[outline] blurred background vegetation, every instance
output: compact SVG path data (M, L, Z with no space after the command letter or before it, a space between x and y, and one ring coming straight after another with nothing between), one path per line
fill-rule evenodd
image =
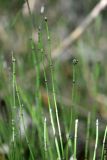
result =
M12 63L12 51L16 59L16 78L21 88L21 94L26 111L28 115L33 114L29 111L32 107L37 105L35 94L35 81L36 75L33 63L33 59L31 51L30 38L33 37L36 46L37 45L38 39L38 28L41 23L42 15L40 14L41 6L45 6L44 15L48 17L48 21L51 38L52 53L73 31L85 18L91 11L99 1L99 0L51 0L29 0L30 9L32 14L32 19L29 13L26 1L22 0L0 0L0 100L1 98L0 108L3 108L5 101L8 109L12 102ZM64 146L66 146L66 128L69 124L70 116L69 110L71 109L71 105L74 105L75 111L75 119L79 118L78 145L78 160L83 159L85 139L86 135L86 124L88 113L91 112L91 120L92 124L90 130L90 158L91 160L95 141L95 120L99 118L99 140L100 138L97 157L100 157L100 145L101 147L105 127L107 123L107 50L107 20L106 22L107 14L107 9L106 7L86 30L82 36L78 37L77 41L65 49L62 54L54 59L53 64L55 80L55 84L58 106L60 122L61 122L61 128L63 135ZM40 73L40 88L42 107L43 109L42 116L49 118L48 111L47 95L44 81L43 70ZM79 59L75 69L76 74L75 95L74 103L72 100L72 90L73 66L72 62L73 58ZM43 43L45 49L48 49L46 38L46 31L44 26L42 29ZM39 142L37 144L38 147L36 155L36 159L42 159L40 150L41 148ZM48 82L50 89L49 91L51 96L52 92L50 82L49 66L46 69L48 77ZM42 120L36 120L35 128L37 129L38 134L43 131L38 129L39 122L42 127ZM8 143L10 137L6 134L1 142L1 147L3 142ZM28 151L24 143L24 153L26 158ZM28 126L30 126L29 118L26 117ZM4 119L4 115L0 112L0 116ZM74 131L68 133L73 135ZM32 29L32 21L34 26ZM36 115L38 119L40 115Z

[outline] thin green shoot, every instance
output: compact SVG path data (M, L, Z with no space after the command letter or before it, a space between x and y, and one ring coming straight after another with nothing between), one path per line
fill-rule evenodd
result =
M85 151L85 160L88 160L88 151L89 141L90 131L90 127L91 115L89 111L88 115L87 124L87 131L86 138Z
M45 116L44 123L44 150L46 153L47 149L47 140L46 136L47 138L47 132L46 134L47 130L46 132L47 128L46 130L47 126L47 120Z
M50 101L49 92L48 86L46 73L45 68L43 65L43 69L45 81L48 98L48 101L49 111L51 122L52 127L55 140L56 150L57 150L58 158L60 160L61 158L59 147L58 142L56 135L56 131L53 117L51 105ZM44 63L43 64L44 66Z
M75 131L74 144L74 160L76 160L76 156L77 146L77 137L78 125L78 119L76 119L75 122Z
M71 97L72 101L72 104L74 104L75 93L75 89L76 77L76 65L78 62L78 60L74 58L73 61L73 76L72 81L73 85L72 86L72 93ZM69 132L70 134L71 130L73 121L75 118L74 105L72 105L70 115L70 121L68 133ZM66 151L66 156L68 160L68 149L70 146L70 149L72 145L72 141L69 141L69 146L68 145Z
M16 75L15 68L16 60L13 55L13 52L12 54L12 82L13 96L13 103L12 112L13 110L12 115L12 137L13 151L13 156L14 158L12 159L15 159L15 144L16 146L15 139L15 133L16 135L15 130L15 121L16 109L16 105L15 92L16 91L15 88Z
M15 66L16 60L13 55L12 53L12 58L13 68L12 66L13 70L13 73L12 71L13 75L13 111L12 126L12 138L14 148L15 146L15 122L16 108L16 102L15 91L17 95L20 108L20 114L21 116L20 117L22 121L25 133L26 140L31 154L32 160L34 160L33 154L31 149L30 146L29 141L26 134L25 127L26 129L24 122L23 114L21 100L20 99L19 92L16 81L16 67ZM15 158L15 155L14 156Z
M107 137L107 125L106 127L104 135L103 142L101 157L101 160L103 160L104 152L105 145Z
M71 94L72 98L71 96L72 102L72 103L73 105L74 104L75 94L75 90L76 84L75 86L76 82L76 65L78 62L78 61L75 57L73 60L73 73L72 84L73 82L72 89L72 96ZM72 105L71 110L70 122L69 133L71 131L72 123L75 117L74 106ZM73 117L74 117L74 118L73 119Z
M47 77L46 73L45 66L43 58L45 54L44 55L44 50L42 46L43 46L42 43L42 37L41 30L39 30L39 36L38 34L39 39L39 43L41 46L41 51L40 49L42 57L42 60L43 64L42 62L43 68L44 77L46 88L46 89L48 97L48 103L49 111L51 122L53 132L54 136L55 144L57 152L58 158L60 160L61 158L59 146L58 141L56 135L56 131L54 121L52 110L51 105L49 94L49 90L48 86Z
M29 140L26 133L26 127L24 122L23 111L23 103L22 105L19 93L19 90L17 84L17 82L15 88L16 86L16 92L19 104L20 108L20 117L22 121L24 129L26 141L31 155L31 159L34 160L35 159L33 154L32 151L31 147L30 146Z
M41 103L40 96L40 91L39 93L40 87L40 70L39 57L38 56L40 53L38 53L38 55L35 53L36 50L35 45L33 39L31 39L31 43L32 53L34 65L36 74L36 84L35 91L36 103L40 108L40 101ZM39 43L38 41L38 45L39 47Z
M99 123L97 118L96 123L96 138L94 151L93 160L97 159L96 158L96 153L98 145L98 127Z
M47 17L45 17L45 21L47 34L49 47L49 61L50 69L52 84L52 90L54 102L56 116L58 128L59 135L61 147L62 154L62 158L64 158L64 152L62 139L61 130L59 119L57 105L56 98L54 80L54 75L53 70L52 66L53 68L52 64L51 49L51 40L50 36L49 29L47 21Z

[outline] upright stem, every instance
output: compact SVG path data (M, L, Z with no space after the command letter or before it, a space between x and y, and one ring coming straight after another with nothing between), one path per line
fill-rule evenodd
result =
M88 113L87 126L87 131L86 138L85 151L85 160L89 159L88 158L88 149L89 141L90 127L90 112Z
M103 158L105 155L104 155L104 149L105 149L105 146L107 142L106 141L107 141L107 126L106 126L105 133L104 133L104 138L103 138L103 146L102 146L101 160L103 160ZM106 152L107 152L107 148L106 148ZM107 155L106 155L106 158L107 158ZM107 153L106 154L107 154Z
M97 159L96 158L96 153L98 145L98 118L96 121L96 136L95 147L94 151L93 160Z
M74 160L76 160L76 156L77 144L77 135L78 123L78 119L76 119L75 122L75 131L74 144Z
M16 75L15 66L16 60L13 55L13 52L12 54L12 79L13 83L12 81L13 88L12 86L13 90L13 108L12 112L13 110L12 115L12 136L13 150L13 156L15 159L15 144L16 146L15 141L15 121L16 109L16 105L15 92L15 87Z
M52 86L52 90L54 103L55 109L56 117L58 128L59 135L61 147L62 154L62 158L64 158L64 152L62 139L61 130L59 119L57 106L56 97L55 91L55 87L54 82L55 84L54 79L53 66L52 62L51 53L51 40L49 30L47 21L47 17L45 17L45 21L47 34L48 41L49 47L49 60L50 70L51 76Z

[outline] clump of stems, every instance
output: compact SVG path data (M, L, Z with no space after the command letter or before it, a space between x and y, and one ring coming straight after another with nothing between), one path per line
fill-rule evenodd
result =
M23 104L21 102L19 91L17 84L16 82L16 92L19 104L20 110L20 117L23 124L25 135L26 141L31 155L31 159L34 160L34 156L30 145L29 140L26 133L26 128L24 120L23 111Z
M56 131L54 121L52 110L51 105L49 94L49 90L47 81L47 77L45 67L44 60L42 64L43 64L43 70L45 82L47 93L48 99L48 103L49 111L51 122L53 132L55 143L56 148L58 157L59 160L61 159L60 151L58 141L56 135ZM42 44L41 37L42 36L39 30L39 33L40 39L39 39L41 44ZM42 56L44 54L44 50L45 49L41 48ZM43 56L42 57L43 59Z
M28 147L30 151L32 160L34 160L34 157L30 146L28 138L26 133L26 129L24 121L23 112L23 105L21 103L19 92L19 91L16 80L16 67L15 66L16 60L13 55L12 53L12 60L13 68L12 66L13 70L12 68L13 72L12 70L13 76L13 107L12 122L12 139L13 145L14 149L13 147L14 155L14 159L15 157L15 133L16 135L15 130L15 128L16 124L15 126L16 112L16 98L15 93L16 93L18 100L20 108L20 117L22 121L25 133L26 140L28 145Z

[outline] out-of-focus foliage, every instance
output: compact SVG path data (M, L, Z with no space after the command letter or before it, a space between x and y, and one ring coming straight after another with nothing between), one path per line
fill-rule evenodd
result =
M21 8L25 0L0 0L0 11L4 11L2 12L6 11L5 12L9 11L10 12L14 12L15 10L15 12Z
M32 117L35 132L32 130L30 125L28 134L30 138L32 147L36 156L36 159L42 159L41 157L42 151L44 158L43 145L43 120L46 115L48 123L49 120L48 103L48 95L46 91L45 82L49 85L50 98L52 93L51 70L51 64L46 69L47 81L44 77L43 70L39 71L42 63L42 57L46 57L48 62L48 55L51 48L53 54L53 51L66 37L70 35L75 28L83 21L95 6L99 0L29 0L30 7L32 15L29 16L28 6L26 4L24 0L0 0L0 14L0 25L0 92L0 96L7 102L8 106L12 106L11 101L13 100L12 93L12 51L16 59L16 79L19 86L19 91L25 111ZM107 112L105 103L100 103L95 99L97 94L101 93L107 95L107 74L106 59L107 47L106 43L107 39L107 35L105 21L102 14L85 30L85 34L78 38L77 43L72 44L69 48L65 48L62 55L54 61L52 58L53 66L53 73L55 80L55 92L57 97L59 117L61 124L61 130L63 134L64 147L65 149L67 144L65 136L72 133L68 133L68 129L71 115L70 111L74 105L74 111L73 120L78 117L79 119L79 134L78 136L83 142L79 141L80 145L79 150L83 153L82 147L85 140L86 127L84 125L89 111L92 117L92 124L91 128L92 132L89 149L91 154L93 154L93 141L95 138L95 126L94 128L96 118L103 118L104 122L101 122L102 126L100 127L106 127L102 124L107 120ZM53 135L51 130L50 124L47 123L51 145L53 159L55 159L56 152L52 138ZM46 32L46 28L44 24L44 18L46 15L51 37L51 47L48 42ZM38 44L38 26L42 26L41 29L41 44ZM5 132L5 127L1 132L5 137L5 143L9 138L9 133ZM75 69L72 63L74 57L78 59L79 61ZM40 14L41 6L45 5L44 17ZM74 71L76 80L74 91L73 88L74 84L72 83ZM26 147L22 147L25 153L22 154L28 157L26 150ZM31 37L33 38L35 46L32 47L31 41ZM47 55L42 55L43 47ZM35 27L32 28L32 22L34 22ZM99 149L102 144L99 140ZM36 99L39 97L38 91L40 91L40 98ZM76 96L72 100L72 95ZM37 89L39 84L40 86L39 90ZM17 106L19 106L18 102L16 101ZM37 107L40 102L41 106ZM37 58L37 62L33 60ZM54 106L52 99L52 106ZM34 140L34 139L36 140L36 145ZM101 132L102 135L103 128Z

